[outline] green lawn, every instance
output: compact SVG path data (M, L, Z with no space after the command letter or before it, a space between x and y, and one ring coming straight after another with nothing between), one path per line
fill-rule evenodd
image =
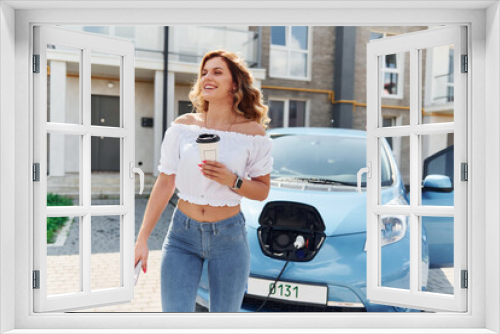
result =
M47 244L54 243L58 232L64 225L68 221L68 217L47 217ZM47 206L72 206L73 204L71 199L66 197L61 196L56 194L48 193L47 196Z

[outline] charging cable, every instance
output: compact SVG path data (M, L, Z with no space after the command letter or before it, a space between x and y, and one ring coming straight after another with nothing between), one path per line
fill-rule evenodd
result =
M276 285L285 270L285 269L290 261L291 257L291 256L295 251L304 247L305 243L305 241L302 235L298 235L293 245L294 246L294 250L292 251L288 251L287 258L287 260L284 266L276 279L272 285L270 286L268 295L264 301L255 312L259 312L264 306L270 298L271 293L276 289Z

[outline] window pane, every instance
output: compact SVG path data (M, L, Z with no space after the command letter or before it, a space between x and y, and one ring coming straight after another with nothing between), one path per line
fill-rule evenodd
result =
M94 136L91 139L91 187L92 205L106 204L98 200L107 199L121 199L121 185L120 181L121 169L121 138L98 137Z
M426 291L430 292L448 294L454 294L454 217L421 217L422 224L424 228L425 238L428 248L428 254L422 254L422 260L429 263L430 271L422 271L422 282L427 281ZM425 262L421 268L426 268Z
M123 38L133 39L135 36L135 27L129 26L115 26L115 36Z
M409 182L410 168L409 164L410 154L410 140L408 136L390 137L381 138L380 147L381 156L379 169L380 173L380 193L381 205L409 205L407 196L403 195L409 187Z
M381 258L381 286L409 290L410 288L410 221L409 216L399 215L382 215L379 220L380 230L380 236L379 243Z
M384 73L383 78L383 94L381 95L397 95L399 94L398 89L398 81L399 75L396 73Z
M81 124L80 81L80 67L82 54L82 50L63 46L47 44L47 121L50 122L76 124Z
M383 38L384 35L382 34L384 33L372 32L370 34L370 40L376 39Z
M295 101L291 100L289 103L289 127L301 126L305 126L305 122L306 102L304 101Z
M327 179L333 181L343 183L340 185L354 190L357 183L357 173L359 169L366 166L366 140L362 138L335 136L336 137L317 135L300 135L288 135L273 137L273 147L274 166L271 175L271 179L280 178L295 177ZM366 187L366 173L362 180L362 187Z
M177 46L175 51L179 52L179 61L186 62L190 62L197 63L197 54L198 36L200 35L198 29L200 27L192 26L176 26L173 32L175 37L182 36L182 40L180 40Z
M409 61L409 52L400 52L402 53L392 54L381 57L380 81L381 113L382 119L387 118L393 118L395 121L391 123L383 123L382 126L405 126L410 124L410 119L409 115L410 107L410 75L409 71L404 71L404 63Z
M421 137L422 143L422 187L421 204L435 206L454 206L454 153L453 134L440 134L436 135L425 135Z
M422 84L422 105L424 109L422 120L422 124L449 122L454 122L454 45L445 45L421 50L420 53L422 67L425 74L421 80Z
M120 89L121 56L99 53L91 51L91 71L92 75L91 86L92 101L91 112L91 124L96 126L121 127Z
M290 75L296 77L303 77L307 76L307 54L303 53L291 52L290 55Z
M285 46L286 44L286 27L284 26L274 26L272 27L271 28L271 44L274 45L278 45Z
M386 55L384 58L384 62L383 67L386 68L394 69L398 68L397 54L390 54L390 55Z
M81 136L49 133L47 137L47 194L56 198L61 198L74 200L75 205L79 205L81 200L80 193L81 189L80 185L81 179L81 173L80 169L81 165L80 140Z
M268 116L271 120L269 124L269 128L273 128L282 127L284 126L284 101L276 101L270 100L269 103L269 107Z
M382 122L382 126L385 127L389 127L394 126L396 122L395 123L396 119L394 118L383 118ZM392 140L388 140L390 146L392 147Z
M121 256L120 252L121 248L121 225L120 216L93 216L91 219L91 280L91 290L97 290L122 286L121 279Z
M70 293L82 292L80 278L80 223L80 217L47 217L47 295L54 295ZM62 203L52 198L48 203L49 207L53 203Z
M109 35L109 26L84 26L83 29L84 31L92 33L107 35Z
M291 45L290 45L292 49L296 49L307 50L308 46L308 27L306 26L293 26L292 28L291 26L292 38Z
M272 75L279 76L286 76L287 74L287 52L274 50L271 49L270 58L270 70L272 74Z

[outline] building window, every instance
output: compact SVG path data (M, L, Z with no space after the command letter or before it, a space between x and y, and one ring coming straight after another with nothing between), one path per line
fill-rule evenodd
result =
M310 72L311 28L306 26L272 26L271 31L270 60L270 76L280 78L309 80Z
M453 102L454 100L454 76L453 67L454 49L450 49L449 52L449 61L447 87L447 102Z
M178 116L180 116L187 113L191 113L193 107L191 101L179 101L178 104Z
M453 67L454 59L454 45L445 45L432 48L426 49L426 65L428 74L431 78L427 84L427 88L431 95L426 104L426 107L435 106L452 106L454 99L454 71Z
M259 34L255 31L251 31L249 26L174 26L170 28L169 55L170 61L177 61L187 63L199 63L208 51L219 49L237 50L245 60L246 64L250 67L254 67L257 63L257 52L260 47L259 40Z
M381 79L383 82L383 89L381 93L381 97L386 98L390 98L403 99L403 86L404 78L403 80L404 71L405 53L399 53L395 54L388 54L381 58ZM393 34L372 31L370 35L370 40L384 38L394 36Z
M268 115L271 119L269 126L269 128L287 127L300 127L308 125L307 118L307 101L295 100L280 100L274 99L269 101L269 108Z

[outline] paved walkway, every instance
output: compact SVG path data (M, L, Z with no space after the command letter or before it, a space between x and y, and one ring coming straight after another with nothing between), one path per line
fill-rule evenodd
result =
M135 289L135 297L131 303L83 310L80 312L161 312L160 287L160 271L161 249L176 202L175 197L164 211L148 242L150 253L148 263L148 272L145 274L141 272L139 281ZM120 258L119 249L119 216L115 217L92 217L92 228L91 285L93 290L117 287L119 283L119 262ZM79 221L74 219L67 238L63 246L48 248L47 269L47 279L49 294L59 294L79 291ZM428 291L444 293L453 293L453 268L430 269ZM147 199L136 199L135 220L137 236L147 203ZM112 201L101 201L92 204L117 204ZM196 311L204 311L201 307Z

